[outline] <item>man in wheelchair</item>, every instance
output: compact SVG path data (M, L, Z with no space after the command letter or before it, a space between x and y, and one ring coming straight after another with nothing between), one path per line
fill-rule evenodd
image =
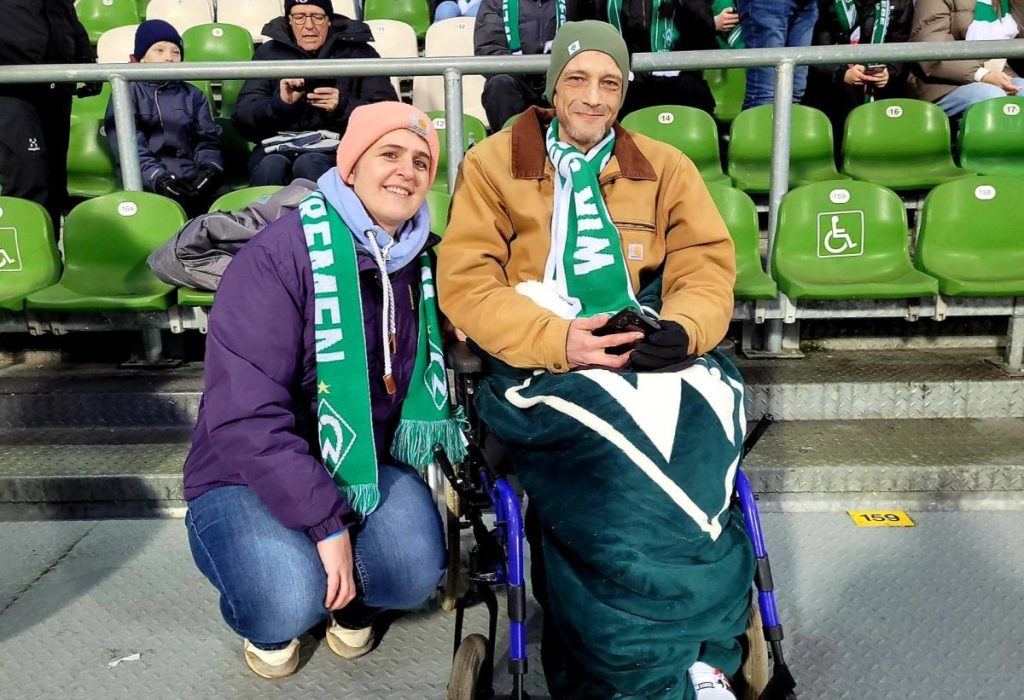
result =
M510 456L530 501L528 520L533 566L533 590L544 611L542 659L549 688L555 698L634 698L722 700L734 697L727 678L739 668L754 562L740 514L730 505L745 429L743 381L729 361L714 349L729 326L735 270L732 240L694 165L676 149L623 129L615 120L628 86L629 58L623 39L608 23L571 21L554 38L546 92L555 110L529 109L509 128L477 145L463 160L446 235L439 248L438 289L442 311L487 355L490 374L476 392L476 409Z

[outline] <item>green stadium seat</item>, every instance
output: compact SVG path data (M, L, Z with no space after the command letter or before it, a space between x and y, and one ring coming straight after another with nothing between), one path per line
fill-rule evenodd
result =
M914 268L909 256L906 210L901 199L892 191L872 183L852 181L832 181L802 186L787 193L781 204L771 263L772 274L780 289L792 299L885 299L935 296L938 290L937 281Z
M431 231L439 236L443 236L445 232L448 222L451 197L447 192L435 189L428 190L426 199L430 212Z
M708 189L729 230L735 246L736 268L737 275L734 290L735 298L744 300L773 299L777 296L777 286L774 280L764 272L761 261L758 217L755 204L748 195L737 189L721 184L709 183Z
M704 77L709 86L716 102L716 106L714 114L715 118L724 123L731 123L741 111L745 95L746 83L746 70L742 68L732 68L728 69L708 69L703 72Z
M678 148L692 160L707 183L713 182L731 184L730 178L722 171L717 127L712 116L701 110L690 107L667 105L649 107L629 114L622 121L622 126Z
M403 22L413 27L419 39L424 38L431 22L427 0L364 0L363 9L363 21L367 21L382 19L389 19Z
M959 140L960 165L966 170L988 175L1009 175L1019 177L1024 176L1024 97L1009 96L978 102L967 110L960 123Z
M247 61L251 60L254 52L252 38L247 29L236 25L220 23L211 23L191 27L183 33L182 38L188 62L210 62ZM244 80L217 80L220 86L221 104L218 113L230 116L233 107L244 84Z
M27 295L54 284L60 276L61 264L55 241L52 222L45 208L33 201L11 197L0 196L0 309L20 311L24 308L24 299Z
M72 117L76 117L84 119L104 119L111 94L110 83L102 83L101 92L97 95L82 98L76 97L72 99Z
M842 171L855 179L867 181L897 190L922 190L971 174L955 166L951 155L949 121L944 112L934 104L917 99L888 99L858 106L848 116L845 124Z
M917 243L915 265L921 270L938 279L940 293L951 296L1024 296L1024 209L1020 206L1024 200L1024 181L1008 176L975 176L940 185L933 189L925 200Z
M741 112L732 123L728 156L728 172L738 188L751 193L767 193L770 187L773 111L773 105L762 105ZM835 164L832 127L826 115L818 110L809 107L793 104L792 109L789 181L789 189L811 183L844 179L848 177L837 172Z
M448 191L446 119L444 111L430 111L426 114L431 120L438 134L440 149L440 154L436 179L432 187L436 189ZM486 127L482 121L468 114L463 114L463 144L464 152L487 137Z
M138 24L141 20L134 0L78 0L75 4L75 10L79 20L86 30L90 43L95 45L101 34L110 29L121 26Z
M231 212L241 209L265 196L272 195L283 188L277 185L268 185L244 188L233 191L218 197L209 207L209 212Z
M146 265L149 254L173 236L186 221L185 213L176 202L152 193L122 191L89 200L76 206L66 218L63 231L65 267L59 283L28 296L26 306L30 309L60 311L105 310L156 311L168 309L174 288L157 279Z
M213 305L215 294L214 292L181 287L177 289L177 304L180 306L201 307L208 308Z
M97 197L117 190L122 186L116 172L112 153L107 137L99 132L104 122L102 118L79 118L72 116L67 161L68 172L67 179L69 194L74 197Z

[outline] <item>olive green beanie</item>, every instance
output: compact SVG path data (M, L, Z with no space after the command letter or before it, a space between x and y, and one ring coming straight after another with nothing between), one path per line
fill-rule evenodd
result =
M591 50L603 52L611 57L617 63L622 75L622 96L624 100L629 81L630 67L629 54L625 43L615 28L609 23L593 20L566 22L557 32L552 43L550 64L547 72L545 97L552 102L556 84L567 63L578 53Z

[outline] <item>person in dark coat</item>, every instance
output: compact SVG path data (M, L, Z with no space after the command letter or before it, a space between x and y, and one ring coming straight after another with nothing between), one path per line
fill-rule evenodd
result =
M173 80L164 82L136 81L131 83L137 145L144 189L177 200L191 217L205 212L216 197L223 193L223 160L218 144L221 130L214 120L209 102L199 89L184 81ZM178 63L184 56L182 39L173 26L162 20L147 20L137 29L131 62L154 63ZM108 105L105 120L105 129L116 163L120 166L120 156L112 100Z
M576 0L570 4L569 18L573 20L595 19L611 23L619 30L631 54L644 52L708 50L717 48L715 21L708 0ZM656 73L634 73L625 101L620 112L620 118L645 107L668 104L694 107L713 114L715 107L715 100L701 71L660 71ZM614 6L620 7L616 17L609 14ZM652 23L661 27L660 31L652 32ZM655 32L659 36L655 45L653 37Z
M66 162L70 131L71 100L76 86L72 83L45 83L41 84L0 84L0 189L4 195L21 197L35 201L47 208L57 230L68 199ZM0 66L96 62L96 52L89 43L87 32L77 18L72 0L6 0L2 6L4 18L0 25Z
M504 0L483 0L476 15L474 31L474 53L479 56L523 54L532 55L547 53L561 20L565 20L566 0L521 0L518 4L518 46L510 46L510 40L513 36L512 27L506 25L503 9ZM550 107L544 96L544 75L499 74L487 77L484 87L482 101L492 131L499 131L508 119L522 112L530 106Z
M373 646L373 619L383 609L415 608L434 592L446 565L441 519L428 487L401 454L398 437L407 426L429 420L408 421L407 408L428 392L430 407L448 407L443 363L427 356L437 318L423 305L436 299L421 253L436 243L425 198L438 169L438 135L424 112L397 101L357 107L337 152L337 165L318 179L319 190L254 237L239 252L223 274L209 320L202 399L184 474L188 537L196 565L220 593L223 619L243 640L244 657L252 672L269 679L293 674L299 659L299 636L326 618L328 647L343 658L357 658ZM335 475L373 465L380 502L367 505ZM340 363L351 376L331 378Z
M299 132L325 130L344 134L352 111L360 105L398 99L390 80L385 76L354 76L335 79L251 79L246 81L235 105L233 122L241 135L257 145L248 162L251 185L287 184L294 178L316 179L333 165L333 154L305 153L295 156L278 153L268 154L259 142L287 131ZM257 49L253 60L277 60L379 58L379 54L367 43L374 39L366 23L335 14L330 0L285 0L285 17L276 18L265 25L261 32L272 39Z

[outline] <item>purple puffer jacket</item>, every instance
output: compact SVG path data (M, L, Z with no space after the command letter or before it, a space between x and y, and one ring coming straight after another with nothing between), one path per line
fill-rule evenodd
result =
M320 462L316 426L316 376L312 269L297 209L274 222L242 248L225 272L212 309L206 347L204 389L192 446L184 467L185 498L189 501L218 486L247 485L286 527L304 531L315 542L352 524L357 518ZM390 276L396 302L397 351L393 356L393 373L398 392L389 396L384 386L381 326L382 289L377 268L368 256L360 254L359 262L375 441L379 461L390 463L389 448L414 366L418 325L419 269L415 260ZM437 243L433 235L426 245Z

